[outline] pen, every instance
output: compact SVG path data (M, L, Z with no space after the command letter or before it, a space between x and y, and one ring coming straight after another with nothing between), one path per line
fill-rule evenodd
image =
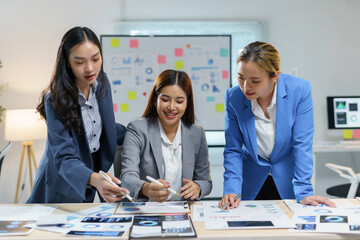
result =
M146 179L154 183L161 185L163 185L162 183L155 179L149 176L147 176ZM178 196L179 196L181 195L174 190L175 189L169 188L167 190L177 195Z
M230 205L230 201L224 205L221 209L223 210ZM235 201L241 197L243 195L239 193L234 199L234 201Z
M110 177L104 172L101 170L100 169L99 173L102 177L113 185L119 187L118 185L114 183ZM132 202L135 202L133 198L127 193L125 194L126 193L122 193L126 198Z

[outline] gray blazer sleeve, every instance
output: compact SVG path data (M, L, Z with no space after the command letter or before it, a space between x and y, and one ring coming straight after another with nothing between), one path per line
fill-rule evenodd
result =
M127 127L127 131L125 135L123 146L121 169L121 179L122 183L121 186L129 190L131 195L136 199L138 199L138 195L140 191L142 186L146 182L140 179L140 158L142 154L143 150L144 136L139 129L136 128L133 123L129 123Z
M199 150L197 154L197 158L195 159L195 163L193 181L200 185L201 191L199 198L200 199L207 195L211 193L212 187L212 182L210 174L210 167L208 149L207 143L204 130L201 127L201 138L199 148Z

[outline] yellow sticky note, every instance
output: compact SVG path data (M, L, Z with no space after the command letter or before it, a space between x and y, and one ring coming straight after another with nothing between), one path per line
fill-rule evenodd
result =
M129 91L128 94L128 100L136 100L137 98L136 91Z
M215 111L218 112L224 112L224 104L217 103L216 106Z
M346 139L352 139L352 130L343 130L343 138Z
M111 41L111 47L120 47L120 39L114 38L112 38Z
M175 69L182 70L183 68L183 61L175 61Z
M125 103L127 104L120 104L120 111L123 112L129 112L129 104Z

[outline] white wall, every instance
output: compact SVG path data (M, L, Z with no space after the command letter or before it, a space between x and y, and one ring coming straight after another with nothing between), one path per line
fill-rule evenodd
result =
M360 29L357 25L360 21L360 16L358 12L360 8L360 1L352 0L270 0L255 0L251 1L241 0L230 0L208 1L204 0L188 1L176 1L160 0L154 1L140 0L127 0L124 5L124 13L123 18L127 20L213 20L262 20L268 24L268 41L274 45L279 50L281 59L281 68L284 73L291 73L291 68L298 67L298 76L310 80L313 86L313 94L316 132L314 137L315 141L322 140L330 140L327 128L326 95L359 95L360 81L356 79L359 74L358 59L360 52ZM155 2L161 7L153 7Z
M315 115L315 140L339 140L341 137L332 137L328 135L325 99L327 95L359 95L360 81L356 78L359 74L358 59L360 52L360 29L357 25L360 21L360 1L352 0L254 0L250 1L240 0L181 0L125 0L121 10L121 0L98 1L94 0L1 0L0 5L0 57L4 66L0 71L0 83L9 82L9 89L0 99L1 104L9 109L34 108L42 89L48 84L60 40L65 31L76 25L88 26L98 34L114 34L114 22L121 19L127 20L262 20L268 24L268 41L276 46L280 53L282 71L289 74L292 68L298 67L298 76L309 79L313 86L314 111ZM16 143L5 160L0 179L0 203L12 202L15 194L15 187L21 147L20 143ZM39 162L44 148L44 141L35 141L35 155ZM4 125L0 123L0 148L6 144L3 138ZM28 198L25 192L22 203Z

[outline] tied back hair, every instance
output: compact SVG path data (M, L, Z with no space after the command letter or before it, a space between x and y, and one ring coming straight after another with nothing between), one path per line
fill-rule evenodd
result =
M50 94L50 100L54 107L55 112L64 122L65 128L72 129L79 134L84 134L84 130L82 123L81 111L78 104L78 89L75 77L69 63L69 57L71 49L75 46L83 43L87 41L94 43L99 49L101 57L102 59L102 55L100 43L97 37L93 31L86 27L75 27L66 32L61 41L57 54L55 66L49 86L41 92L40 102L36 109L46 121L46 109L45 105L47 100L47 95ZM101 66L99 76L102 87L100 96L102 96L107 87L106 80L103 70L103 66Z

